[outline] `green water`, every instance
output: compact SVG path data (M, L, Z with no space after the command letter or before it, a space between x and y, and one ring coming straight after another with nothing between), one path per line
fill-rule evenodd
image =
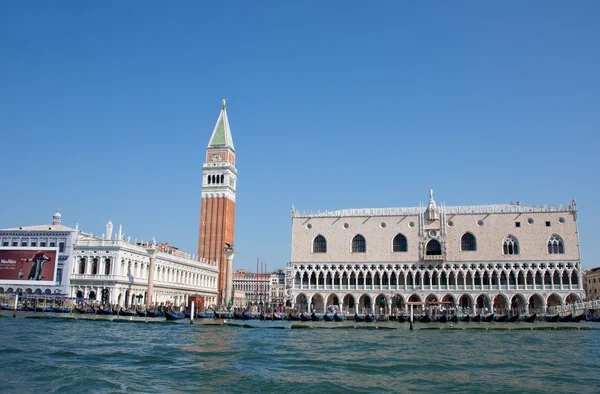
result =
M598 392L600 385L600 330L521 330L503 331L463 330L409 330L404 326L397 329L290 329L283 323L284 329L178 324L117 323L106 321L77 321L57 319L22 319L0 318L0 377L2 392L74 392L153 392L297 392L301 393L392 392L511 392L537 393Z

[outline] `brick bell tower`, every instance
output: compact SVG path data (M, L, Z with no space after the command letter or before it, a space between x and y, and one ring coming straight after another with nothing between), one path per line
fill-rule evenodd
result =
M198 248L198 256L213 261L218 261L219 268L217 304L223 304L226 298L224 293L227 281L226 274L227 262L225 252L225 246L234 244L234 222L237 172L235 165L235 151L228 120L226 109L226 100L223 98L221 111L206 150L206 159L202 169L202 193Z

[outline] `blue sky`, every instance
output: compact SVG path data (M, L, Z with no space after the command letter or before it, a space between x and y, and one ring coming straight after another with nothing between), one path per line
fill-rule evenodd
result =
M108 219L133 238L165 241L196 254L200 204L201 166L222 98L226 97L239 170L236 212L236 268L255 270L257 254L268 263L268 269L283 268L290 257L291 205L301 210L414 206L427 199L431 187L439 204L470 205L519 202L536 205L569 203L574 196L578 203L582 264L586 269L600 265L592 248L598 221L598 136L600 121L600 5L597 1L463 2L266 2L58 2L3 2L0 7L0 117L3 191L0 195L0 228L47 223L59 204L64 224L101 235Z

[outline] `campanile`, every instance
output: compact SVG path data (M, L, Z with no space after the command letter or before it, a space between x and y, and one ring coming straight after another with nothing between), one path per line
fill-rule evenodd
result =
M206 158L202 168L202 192L198 248L198 256L213 261L218 261L219 269L217 303L222 304L226 298L224 292L226 285L226 270L227 264L225 252L225 248L234 243L234 223L237 171L235 164L235 151L226 110L226 101L222 100L222 108L206 150Z

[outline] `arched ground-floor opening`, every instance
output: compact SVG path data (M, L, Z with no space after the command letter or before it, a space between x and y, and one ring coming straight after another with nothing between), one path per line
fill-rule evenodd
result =
M502 315L507 314L509 309L508 304L509 306L507 297L503 294L498 294L498 295L494 297L493 308L493 313L496 314Z
M307 312L308 310L308 300L305 294L302 293L297 295L296 299L295 304L296 309L300 312Z
M545 313L544 302L543 298L538 294L537 293L532 295L531 295L528 302L529 308L529 313L532 314L541 314Z
M364 294L360 296L359 300L359 304L358 306L360 313L364 314L367 313L372 313L372 307L371 298L368 294Z
M376 314L384 315L388 315L389 314L388 305L388 298L384 294L380 294L376 296L375 301L376 306L375 311Z
M526 305L524 296L520 294L517 294L512 297L511 302L511 310L512 314L517 314L522 315L527 313L526 309Z
M490 300L488 296L484 294L480 294L476 299L475 304L475 309L474 313L483 314L487 314L489 311Z
M347 294L343 299L343 304L342 306L344 313L350 314L357 313L355 306L355 300L353 295L349 294Z
M401 297L403 296L398 294L392 297L392 314L401 314L405 313L405 309L404 306L405 302L403 297Z
M465 314L469 314L473 312L473 300L470 295L466 294L464 294L460 297L459 301L459 305L458 309L459 313Z
M573 293L570 293L565 299L565 304L572 304L580 301L580 297L577 295Z
M558 307L562 305L562 301L561 297L558 294L554 293L547 298L546 304L549 311L550 311L554 308Z
M325 311L325 307L323 297L321 294L314 294L311 301L312 306L311 311L317 313L324 313Z
M339 297L335 294L331 294L327 296L327 298L325 308L328 310L339 310L340 306L340 304Z

